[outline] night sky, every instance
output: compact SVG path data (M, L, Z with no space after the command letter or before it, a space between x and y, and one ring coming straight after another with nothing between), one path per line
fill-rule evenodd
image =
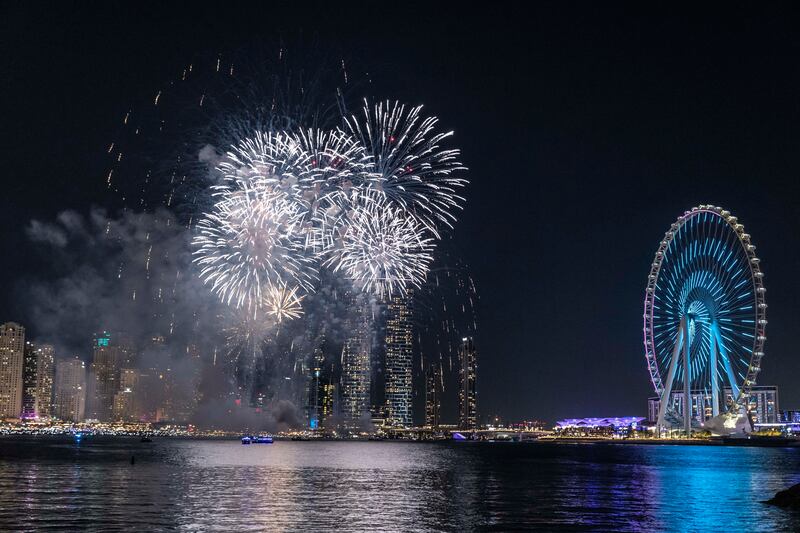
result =
M46 7L21 2L0 7L0 118L3 153L0 204L4 256L0 263L0 321L25 319L24 279L47 270L24 236L30 219L52 220L64 208L84 212L106 201L104 152L130 102L151 94L196 54L254 45L273 46L282 35L312 40L366 67L382 95L425 105L455 134L471 173L467 207L455 229L458 244L479 288L479 409L483 415L497 413L509 419L646 415L646 399L652 392L642 347L642 303L649 266L663 233L683 210L706 203L722 206L736 214L752 236L766 276L769 327L760 383L779 385L782 408L800 408L800 363L796 348L800 213L797 208L800 167L800 18L786 6L726 5L707 12L557 3L526 9L492 6L473 11L463 2L448 9L403 3L346 10L328 3L293 2L284 7L170 7L146 2L93 9L62 1Z

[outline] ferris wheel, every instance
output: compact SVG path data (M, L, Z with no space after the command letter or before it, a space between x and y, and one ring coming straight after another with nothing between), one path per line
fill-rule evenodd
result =
M673 223L660 243L650 270L644 301L644 338L645 352L652 383L659 398L658 428L681 427L689 434L693 425L698 426L708 419L738 416L747 408L751 387L755 384L764 352L766 317L765 289L758 259L750 237L735 216L717 206L701 205L686 212Z

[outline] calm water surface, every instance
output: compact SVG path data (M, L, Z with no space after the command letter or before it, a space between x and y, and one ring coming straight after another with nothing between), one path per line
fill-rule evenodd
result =
M286 442L245 447L236 441L202 441L155 439L151 445L134 440L89 438L79 445L63 438L0 438L0 531L17 531L60 528L74 530L296 531L300 530L387 531L522 530L565 531L800 531L800 515L759 503L800 480L800 449L785 449L685 446L639 446L584 444L327 442Z

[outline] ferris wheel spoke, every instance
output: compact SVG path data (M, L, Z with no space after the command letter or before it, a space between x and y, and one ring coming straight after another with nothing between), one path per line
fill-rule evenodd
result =
M738 400L739 393L739 389L727 350L723 341L723 337L716 326L712 326L713 333L715 337L717 346L719 351L732 393L734 401Z

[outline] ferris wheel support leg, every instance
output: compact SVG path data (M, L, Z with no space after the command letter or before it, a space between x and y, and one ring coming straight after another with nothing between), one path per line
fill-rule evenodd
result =
M684 341L684 320L681 320L676 338L676 343L674 347L665 385L661 395L657 422L657 426L659 433L664 426L665 428L664 418L671 396L678 361Z
M684 374L683 378L684 384L684 400L683 404L684 428L687 438L691 433L692 405L691 392L691 372L689 356L690 346L690 341L688 337L688 331L684 330L684 334L686 337L683 344L683 366Z
M717 350L717 344L715 335L709 335L710 372L712 399L712 417L715 417L719 415L719 382L717 374L718 361Z
M739 394L739 388L731 364L730 360L724 346L718 327L714 324L712 328L718 349L723 361L723 363L731 389L733 401L737 401Z

